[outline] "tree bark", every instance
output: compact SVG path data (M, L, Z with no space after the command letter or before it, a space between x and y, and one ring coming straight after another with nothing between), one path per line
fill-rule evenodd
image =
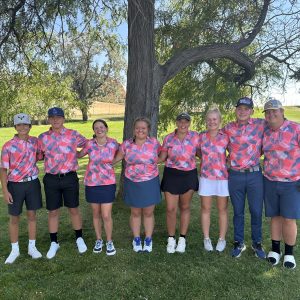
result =
M88 119L88 108L87 107L83 107L82 109L81 107L82 117L82 121L87 121Z

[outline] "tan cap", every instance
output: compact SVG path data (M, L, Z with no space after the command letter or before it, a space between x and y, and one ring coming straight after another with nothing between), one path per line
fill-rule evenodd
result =
M282 104L279 100L273 99L265 103L263 112L267 111L268 110L274 110L278 109L283 108Z

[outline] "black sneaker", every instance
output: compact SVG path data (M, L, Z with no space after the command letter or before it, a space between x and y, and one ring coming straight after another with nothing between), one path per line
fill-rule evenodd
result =
M235 241L234 244L234 248L233 248L231 253L232 257L238 258L240 257L242 252L247 249L246 248L246 247L244 243L242 243Z
M252 246L252 248L255 254L255 256L261 259L266 259L266 254L263 248L262 249L262 244L260 243L253 243Z

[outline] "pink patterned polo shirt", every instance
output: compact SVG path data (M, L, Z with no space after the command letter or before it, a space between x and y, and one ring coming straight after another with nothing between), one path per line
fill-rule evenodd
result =
M276 130L267 127L264 134L263 141L264 163L264 174L270 181L286 181L288 182L300 180L300 124L292 121L285 120L281 127Z
M38 145L38 141L36 137L29 136L28 140L22 140L16 135L14 138L5 143L2 149L1 158L1 163L0 167L8 170L8 181L17 182L21 181L24 177L38 176L39 171L36 165L37 157Z
M178 169L179 170L188 171L192 170L196 168L196 152L199 142L199 134L194 131L188 131L188 132L183 141L180 141L176 134L176 130L174 132L167 135L163 141L162 150L163 151L167 152L168 155L165 164L166 167Z
M219 131L215 138L211 138L209 132L206 131L199 134L199 147L201 154L201 159L200 176L208 179L217 180L224 180L228 179L228 175L226 163L226 151L229 141L229 139L227 135L221 131Z
M161 147L159 142L154 138L147 137L146 142L142 145L138 145L134 143L132 139L126 140L121 144L120 149L125 155L126 166L125 171L125 176L129 179L134 182L139 182L151 180L159 175L158 166L157 167L158 156Z
M89 158L89 162L85 173L84 182L85 186L91 186L110 185L116 183L115 174L112 162L119 147L118 142L114 139L107 137L107 143L102 146L98 145L95 139L92 139L87 142L83 149L83 153L84 155L88 154Z
M55 132L50 127L50 130L42 134L38 137L39 147L40 152L44 155L44 168L46 173L56 174L61 173L66 173L78 170L77 152L77 148L82 148L86 142L86 138L74 130L68 129L64 127L59 133Z
M264 130L266 126L266 122L264 119L260 119L250 118L247 124L240 124L237 122L232 122L228 124L223 128L224 132L228 135L229 139L229 143L228 147L229 155L230 167L237 170L250 168L259 165L262 152L262 139Z

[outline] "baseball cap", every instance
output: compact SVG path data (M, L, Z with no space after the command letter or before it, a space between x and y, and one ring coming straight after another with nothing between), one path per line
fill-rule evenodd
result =
M62 109L58 107L52 107L54 108L50 108L48 111L48 117L58 116L63 117L64 117L64 113L63 109Z
M191 121L191 118L189 114L184 112L184 113L179 114L176 118L176 121L183 120L181 119L186 119L187 121Z
M241 98L237 101L236 106L237 107L241 105L244 105L252 109L253 109L254 106L253 103L252 99L248 97L244 97L242 98Z
M16 114L13 119L14 121L14 125L25 124L31 125L31 121L29 115L28 115L24 113L18 113L20 114Z
M283 108L282 104L279 100L273 99L270 100L265 103L263 112L267 111L268 110L274 110L278 109Z

